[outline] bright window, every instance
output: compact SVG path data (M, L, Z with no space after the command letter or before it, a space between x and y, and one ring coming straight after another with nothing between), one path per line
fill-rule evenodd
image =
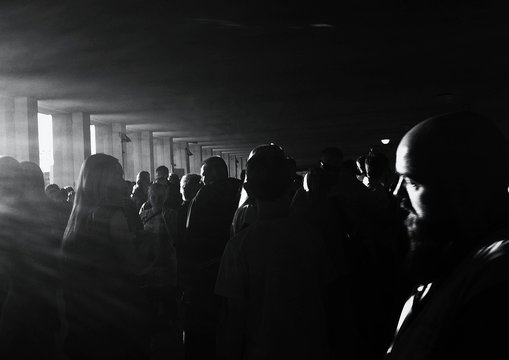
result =
M50 173L52 169L54 163L53 156L53 143L52 120L52 116L44 114L38 113L38 126L39 148L39 161L41 170L45 173Z
M91 150L91 154L95 154L96 152L96 138L95 125L90 125L90 132Z

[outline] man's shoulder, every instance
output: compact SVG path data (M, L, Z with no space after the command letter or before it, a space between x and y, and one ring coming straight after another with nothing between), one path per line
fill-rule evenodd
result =
M230 239L227 243L227 247L231 248L230 249L230 250L234 249L237 253L245 242L249 239L252 232L253 228L249 227L246 227L230 238Z
M471 259L472 265L478 267L482 268L505 264L509 267L509 225L492 232L484 237L478 248L474 253Z
M489 239L468 258L463 263L458 269L454 278L458 281L462 288L463 299L467 302L490 289L494 289L502 286L505 288L509 282L509 236L499 236L498 239L494 238ZM509 235L507 232L503 235Z

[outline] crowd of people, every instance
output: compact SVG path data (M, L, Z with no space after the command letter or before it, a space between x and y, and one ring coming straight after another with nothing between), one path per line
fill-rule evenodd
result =
M491 121L473 112L446 113L423 121L406 133L398 146L394 171L387 156L374 148L354 159L345 159L339 147L322 148L315 165L299 177L295 161L277 144L265 144L252 149L241 179L229 177L226 163L218 156L206 158L199 173L180 177L159 165L153 179L148 171L141 171L134 182L124 180L122 167L116 158L103 154L90 155L83 163L75 188L46 185L38 164L0 156L0 354L7 359L41 358L46 359L335 359L370 360L478 358L489 359L509 357L505 341L509 334L509 195L508 141Z

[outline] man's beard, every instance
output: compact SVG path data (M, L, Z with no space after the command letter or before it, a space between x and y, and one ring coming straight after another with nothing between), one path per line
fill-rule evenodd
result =
M431 220L420 218L412 212L410 212L405 222L407 228L410 244L407 259L407 268L410 278L414 285L425 284L432 282L448 274L452 267L457 264L458 258L462 257L464 253L462 249L466 244L461 244L462 237L458 227L450 220Z

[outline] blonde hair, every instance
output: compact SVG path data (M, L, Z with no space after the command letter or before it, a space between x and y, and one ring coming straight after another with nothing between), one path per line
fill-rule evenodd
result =
M99 206L106 205L112 205L121 206L125 196L125 182L123 179L123 170L119 162L115 157L104 154L95 154L88 157L82 164L78 178L74 202L70 217L63 238L64 243L73 239L75 235L82 227L90 216Z

